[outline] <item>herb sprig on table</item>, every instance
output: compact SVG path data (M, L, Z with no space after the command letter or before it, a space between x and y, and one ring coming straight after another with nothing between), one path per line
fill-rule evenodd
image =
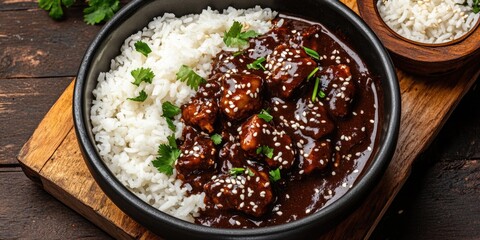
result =
M85 23L92 25L107 21L112 18L115 13L120 9L120 4L119 0L87 0L88 7L83 10ZM62 18L64 14L64 8L68 8L72 6L75 0L39 0L38 4L40 8L49 11L49 16L56 20L58 20Z

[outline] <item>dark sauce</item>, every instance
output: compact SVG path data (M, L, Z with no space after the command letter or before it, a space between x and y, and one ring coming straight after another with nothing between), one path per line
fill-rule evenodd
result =
M371 155L374 147L379 120L380 99L378 79L372 77L362 60L343 40L320 24L282 15L273 20L273 29L263 35L250 39L248 48L240 52L220 52L214 60L212 73L206 84L201 87L192 101L182 107L182 120L186 123L180 148L182 152L176 164L177 177L192 186L191 193L206 192L206 209L195 219L196 223L208 226L227 228L251 228L276 225L293 221L311 214L328 205L346 193L354 184ZM258 117L262 109L267 110L273 118L270 122ZM271 181L270 173L277 169L281 172L281 180ZM261 58L265 59L257 70L247 65ZM211 139L212 134L219 134L223 141L216 146ZM307 54L304 46L315 51L320 55L318 59ZM272 156L257 149L266 146L273 151ZM316 81L319 81L316 98L312 101Z

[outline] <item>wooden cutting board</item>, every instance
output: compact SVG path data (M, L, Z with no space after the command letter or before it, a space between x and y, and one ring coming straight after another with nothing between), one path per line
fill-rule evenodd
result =
M395 154L383 178L359 208L338 225L321 238L326 239L361 239L368 238L408 177L414 160L419 156L434 138L441 128L452 111L480 74L480 62L474 62L449 75L432 79L410 75L398 70L397 75L399 79L402 101L402 108L400 134ZM43 119L31 137L21 150L18 159L26 175L52 195L85 217L115 238L120 239L157 239L159 238L134 221L115 206L102 191L91 176L85 164L78 145L73 127L72 110L72 101L74 80L69 86ZM357 12L355 0L344 0L346 4Z

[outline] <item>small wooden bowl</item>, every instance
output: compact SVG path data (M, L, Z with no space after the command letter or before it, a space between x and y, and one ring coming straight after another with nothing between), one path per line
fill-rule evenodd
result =
M461 38L442 44L429 44L416 42L405 38L396 33L389 27L385 23L377 11L376 4L377 0L357 1L360 14L364 20L372 29L377 35L385 46L389 51L396 67L411 73L427 76L437 76L452 72L467 64L471 61L480 57L480 27L478 27L480 20L477 22L475 27Z

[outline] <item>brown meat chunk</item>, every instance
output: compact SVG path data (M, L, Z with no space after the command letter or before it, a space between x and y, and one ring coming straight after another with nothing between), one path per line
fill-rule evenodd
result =
M228 173L230 169L244 166L245 164L244 160L248 158L242 148L241 148L239 143L229 141L223 146L219 153L220 166L220 171L224 173Z
M259 157L263 157L264 161L272 168L288 169L292 166L295 160L295 152L293 147L291 138L282 130L281 131L276 129L270 124L263 119L259 118L258 115L254 115L242 124L240 134L240 145L242 149L251 155ZM263 146L274 151L270 157L265 154L260 154L256 151Z
M248 167L249 169L244 172L237 175L225 174L214 176L210 182L206 184L204 188L206 195L206 202L213 202L218 209L226 210L233 209L257 217L259 217L266 213L273 200L273 195L267 171L258 171L252 167Z
M218 83L218 79L219 75L215 75L205 84L200 86L197 92L195 97L188 103L182 106L182 117L184 121L187 125L196 126L210 133L213 132L214 128L213 126L217 116L218 110L216 99L219 94L220 87Z
M221 95L219 105L222 111L229 119L236 120L241 120L260 110L262 106L262 99L261 95L262 85L262 80L259 76L252 74L225 74L221 79L222 84L221 91Z
M194 189L201 188L199 181L194 180L201 175L208 177L208 176L201 174L207 172L212 172L215 168L216 149L215 148L212 140L208 136L197 134L193 131L184 132L186 138L184 142L180 147L180 155L175 165L178 178L186 182L191 184Z
M288 102L288 103L279 98L272 98L272 114L274 118L280 120L279 125L292 135L299 130L303 135L312 137L314 139L319 139L333 132L335 128L335 124L330 118L328 113L323 103L319 101L312 102L310 97L300 98L296 103Z
M267 83L270 91L273 96L277 96L283 98L288 98L292 93L308 76L317 66L316 62L307 55L303 49L297 49L288 47L284 44L283 44L276 47L274 51L267 59L266 68L271 71L267 76Z
M346 65L340 64L341 65L330 66L322 72L321 77L322 85L327 86L325 92L327 96L328 106L331 114L336 117L345 117L349 112L350 106L353 101L356 90L354 82L352 80L352 76L350 72L350 68Z
M302 150L303 154L298 166L300 170L300 174L309 174L315 170L324 170L331 161L332 155L332 150L331 143L327 141L323 140L321 141L315 141L311 144L305 145Z

